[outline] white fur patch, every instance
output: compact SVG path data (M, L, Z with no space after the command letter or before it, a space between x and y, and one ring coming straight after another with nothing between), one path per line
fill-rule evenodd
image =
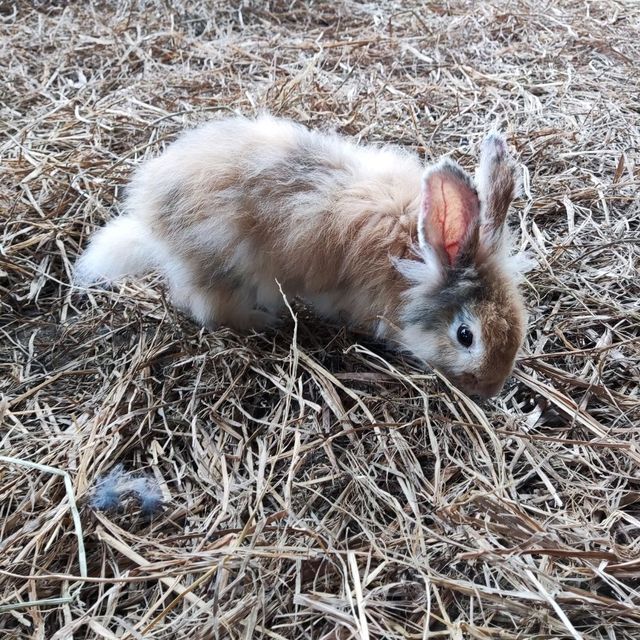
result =
M449 342L447 348L443 349L442 336L438 329L426 330L415 324L407 325L401 332L399 341L403 347L419 358L438 368L444 368L449 373L457 376L467 373L474 373L481 368L486 356L485 348L482 338L482 330L479 320L466 311L457 316L447 329L447 338ZM463 323L467 325L473 334L473 341L471 346L467 348L460 344L457 338L458 327Z
M440 354L439 341L434 331L425 331L415 324L410 324L403 328L400 334L399 342L401 346L421 360L431 364L436 364L440 359Z
M524 275L535 268L537 267L537 262L533 256L525 252L520 252L515 254L504 257L502 264L503 270L517 285L524 280Z
M422 260L402 259L393 261L399 272L412 284L430 284L435 288L441 283L444 276L443 267L434 250L428 244L419 248L419 254Z
M455 375L459 375L476 371L480 369L485 358L485 349L482 338L482 328L478 319L468 312L464 311L455 317L448 330L448 335L455 349L456 356L449 366L450 371ZM469 328L473 335L473 341L469 348L460 344L457 338L457 331L461 324L465 324Z
M87 285L102 281L111 282L127 275L138 275L157 266L157 260L164 253L162 244L151 235L147 226L139 220L127 215L123 215L111 221L107 225L96 232L89 245L76 264L74 280L78 285Z

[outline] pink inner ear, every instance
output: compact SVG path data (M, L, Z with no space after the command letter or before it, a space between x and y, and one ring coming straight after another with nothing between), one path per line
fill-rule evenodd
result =
M467 238L470 227L477 217L478 211L477 196L470 188L454 175L440 171L428 177L427 184L427 197L424 203L428 210L422 211L425 218L425 233L430 244L441 247L446 253L450 264L453 264Z

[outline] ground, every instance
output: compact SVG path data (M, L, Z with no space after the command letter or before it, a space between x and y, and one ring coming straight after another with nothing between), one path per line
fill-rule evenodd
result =
M350 638L640 638L640 271L640 37L640 2L536 2L532 0L420 2L232 1L56 2L0 2L0 297L0 632L4 638L267 638L343 640ZM495 126L505 131L524 172L523 192L512 211L512 225L537 264L524 283L531 327L514 375L499 399L478 406L429 372L361 335L319 323L303 309L277 333L244 335L202 329L171 307L157 277L82 296L70 286L70 269L91 232L117 211L126 180L143 159L157 153L185 127L230 112L253 114L263 109L372 143L391 142L416 151L426 162L446 153L472 169L482 135ZM90 501L97 479L119 464L158 483L165 507L150 518L129 498L121 512L99 511Z

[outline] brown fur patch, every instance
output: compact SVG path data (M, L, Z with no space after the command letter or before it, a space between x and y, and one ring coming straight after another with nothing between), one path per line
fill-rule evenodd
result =
M516 355L524 336L526 314L519 294L513 284L503 276L499 269L489 263L482 267L487 273L485 278L488 288L483 297L475 306L474 310L481 322L486 355L485 360L477 376L482 385L492 388L496 386L500 387L512 370Z
M509 208L517 192L519 179L517 165L508 152L506 143L500 135L490 134L483 142L480 163L480 193L483 203L483 233L486 237L489 251L495 249L498 241L502 233Z
M491 176L491 180L493 187L489 192L488 196L487 205L488 209L491 213L491 226L494 231L499 230L504 223L510 206L515 195L516 187L516 181L511 163L497 163L493 168Z

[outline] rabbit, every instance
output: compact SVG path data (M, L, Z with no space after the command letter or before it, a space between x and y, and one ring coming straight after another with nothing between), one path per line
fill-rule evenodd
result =
M300 297L321 316L362 327L392 346L408 352L445 374L463 393L485 399L498 394L511 371L524 335L527 316L518 286L527 261L521 253L513 254L513 242L505 223L508 209L519 188L519 172L503 137L494 131L483 140L476 181L455 161L445 158L426 169L415 155L396 147L361 146L336 134L321 133L284 119L263 115L253 119L237 116L212 121L184 133L158 157L144 163L131 180L122 214L96 233L76 266L76 282L83 286L159 270L166 278L173 301L203 325L257 330L275 324L283 311L284 298Z

